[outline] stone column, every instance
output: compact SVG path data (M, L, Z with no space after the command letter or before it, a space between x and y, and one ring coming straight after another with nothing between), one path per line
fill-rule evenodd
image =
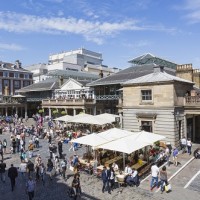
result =
M18 116L18 107L16 105L16 113Z
M7 107L6 105L5 110L5 115L8 116Z
M196 129L195 120L195 115L193 115L193 132L192 137L194 137L190 139L194 141L195 141L195 130L196 132L195 127Z
M73 109L73 116L77 115L76 114L76 109Z
M27 115L27 104L25 104L25 116L24 116L26 119Z
M182 138L184 135L187 139L187 118L185 114L184 117L184 128Z
M96 104L93 109L93 115L96 115Z
M49 106L48 110L49 108L49 118L51 118L51 108Z

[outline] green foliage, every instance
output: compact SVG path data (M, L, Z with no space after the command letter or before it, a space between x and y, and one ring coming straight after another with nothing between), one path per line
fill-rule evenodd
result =
M66 115L67 113L67 112L63 110L62 112L61 110L61 115Z
M42 113L44 113L44 109L41 109L37 112L41 114Z

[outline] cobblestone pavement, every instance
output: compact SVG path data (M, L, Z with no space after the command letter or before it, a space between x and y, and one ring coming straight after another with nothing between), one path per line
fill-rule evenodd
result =
M161 195L160 192L150 192L149 188L142 186L137 188L133 187L123 187L117 188L110 194L101 192L102 184L101 180L94 176L83 173L82 172L80 177L83 193L80 199L90 200L119 199L127 200L131 199L138 200L164 200L171 199L169 200L186 199L195 200L200 199L200 176L197 177L190 185L187 189L183 189L184 185L194 174L196 170L193 170L193 173L189 174L186 179L184 176L188 174L187 170L180 174L181 178L177 176L172 182L173 191L167 194L165 193ZM68 179L65 182L60 176L56 176L51 182L46 176L45 185L43 186L41 182L38 182L36 186L35 196L34 200L66 200L70 199L68 192L71 185L73 173L71 171L67 170ZM27 200L28 198L25 192L25 184L27 179L26 175L23 176L20 172L16 182L16 188L12 193L11 190L10 183L8 177L6 177L6 183L0 182L0 200ZM35 150L34 155L41 154L42 160L46 162L49 157L48 146L48 142L44 139L40 139L40 148ZM5 161L7 165L7 170L12 162L18 168L20 161L19 154L12 155L8 153L5 156ZM64 152L68 157L74 154L73 150L69 152L69 144L63 144L63 148ZM3 135L0 135L0 140L6 138L9 143L10 133L3 133ZM84 146L76 152L78 155L82 155L85 151ZM194 163L194 169L199 168L199 163ZM191 166L185 169L192 172ZM179 184L183 181L181 180L185 180L184 184ZM26 139L27 143L30 138L27 137ZM189 161L189 157L185 159Z

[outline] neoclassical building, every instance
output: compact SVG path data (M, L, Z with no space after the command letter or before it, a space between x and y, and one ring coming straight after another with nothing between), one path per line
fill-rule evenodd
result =
M0 115L6 115L4 116L12 115L16 113L18 113L19 116L23 116L27 114L27 108L23 98L18 96L18 100L15 96L16 91L33 83L33 79L32 74L31 72L23 68L22 69L21 63L17 60L15 64L9 63L4 62L0 61Z

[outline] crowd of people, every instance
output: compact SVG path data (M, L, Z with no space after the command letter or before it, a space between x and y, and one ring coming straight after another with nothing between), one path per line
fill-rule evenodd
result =
M0 141L0 153L1 157L0 166L0 177L3 183L6 179L6 169L7 167L4 155L9 154L13 157L19 157L19 167L17 167L12 163L8 171L7 177L10 179L11 185L11 191L14 191L15 187L15 181L18 176L18 173L23 174L26 178L25 190L26 190L29 200L31 200L34 198L34 194L36 183L41 181L44 186L45 186L47 180L52 181L55 175L57 175L63 178L65 182L67 179L66 171L68 166L72 165L76 166L78 161L78 157L71 158L64 157L63 152L63 146L64 138L68 138L69 142L73 138L77 137L77 133L70 130L67 131L65 127L59 130L59 134L55 129L55 125L51 120L48 127L44 128L42 119L40 116L34 115L35 122L32 126L25 126L26 119L19 119L16 115L11 122L7 122L2 119L0 123L3 130L3 134L9 134L10 141L7 141L6 138ZM48 160L42 159L41 154L35 153L40 147L40 139L46 139L49 144L48 152L49 150L49 156ZM74 174L74 178L71 187L73 192L73 196L76 198L81 191L80 186L80 181L78 171ZM67 133L63 138L63 133ZM57 138L61 138L57 140Z
M82 136L83 133L90 133L88 126L68 126L59 122L55 123L50 120L49 119L47 128L43 126L44 121L42 117L34 114L35 124L27 127L24 122L28 122L28 119L22 119L17 116L14 117L12 123L3 121L1 122L1 126L6 133L10 134L10 141L7 141L5 137L0 143L0 153L1 157L0 168L0 177L3 182L5 182L6 176L6 164L4 161L4 155L8 153L12 155L19 156L20 164L18 170L12 163L8 171L8 176L11 182L11 190L13 191L15 187L15 180L18 176L18 173L27 174L27 179L25 187L28 196L30 200L34 199L34 193L37 182L41 181L44 186L45 186L47 180L52 181L55 175L61 176L64 181L68 180L67 171L68 168L73 167L74 177L71 186L70 195L76 197L81 194L82 190L81 189L79 168L80 164L78 154L77 156L76 151L80 146L76 143L72 142L75 138ZM151 164L151 172L152 178L150 186L151 191L155 187L159 187L158 183L160 178L160 184L161 192L165 191L165 186L169 185L167 175L167 169L165 165L161 169L157 166L166 161L168 168L171 164L170 157L172 153L174 166L178 166L178 156L179 152L177 147L171 149L169 145L161 149L156 149L156 147L151 146L146 154L141 150L130 155L127 158L128 163L123 171L125 175L124 181L126 185L139 187L140 183L139 171L131 167L133 164L145 159ZM103 182L102 192L108 191L108 193L115 189L116 176L121 173L118 165L115 161L111 166L104 166L101 174L102 184ZM48 159L44 160L38 152L35 156L35 150L40 149L40 139L46 139L48 145L48 149L49 154ZM181 145L182 153L186 152L191 156L192 141L183 137L181 140ZM70 143L68 151L73 151L74 155L71 157L64 156L63 151L63 144ZM108 157L100 152L99 155L100 160L102 160L103 156ZM200 154L200 150L196 152Z

